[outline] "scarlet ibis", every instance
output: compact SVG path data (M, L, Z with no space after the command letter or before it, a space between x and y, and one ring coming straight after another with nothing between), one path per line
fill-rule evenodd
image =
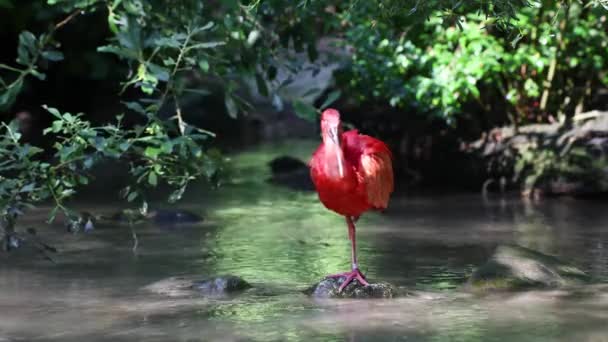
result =
M351 244L352 270L348 272L327 276L332 278L341 277L347 277L339 288L339 293L355 279L361 284L365 286L369 285L364 276L359 269L356 252L356 233L355 223L363 212L371 210L382 210L386 208L394 185L392 165L392 154L385 143L368 135L359 134L357 130L342 131L339 111L333 109L327 109L322 113L321 122L321 130L322 142L313 155L309 165L311 176L320 200L325 207L345 217L348 228L348 234Z

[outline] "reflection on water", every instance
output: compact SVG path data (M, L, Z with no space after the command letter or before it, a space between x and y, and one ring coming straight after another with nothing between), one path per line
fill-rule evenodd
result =
M206 216L205 224L166 229L151 225L137 227L140 243L136 254L131 251L130 232L125 227L101 226L91 235L66 236L58 226L40 232L60 249L56 266L40 258L27 258L19 253L0 256L0 341L216 341L295 341L304 340L345 341L608 341L608 287L588 287L594 295L574 294L570 291L538 291L477 297L457 291L474 267L484 262L498 243L513 242L567 259L588 271L599 282L608 280L608 231L605 227L608 217L604 203L562 199L530 204L511 197L483 199L477 195L421 197L395 197L387 213L364 216L358 223L360 261L368 276L423 291L421 296L389 300L359 301L314 301L298 292L327 274L347 270L350 256L344 220L324 209L313 193L298 193L265 184L264 163L279 152L307 156L312 144L298 144L299 150L286 145L243 154L234 158L234 182L202 196L194 190L181 205ZM182 274L216 275L230 273L242 276L258 288L229 299L167 298L140 290L147 284L166 277ZM27 226L43 222L42 212L35 212L23 224ZM114 207L85 206L90 210L110 212Z

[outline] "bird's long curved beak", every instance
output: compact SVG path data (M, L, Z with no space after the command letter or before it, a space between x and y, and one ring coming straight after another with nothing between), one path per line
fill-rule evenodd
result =
M337 153L335 153L337 160L338 169L340 177L344 177L344 173L343 156L340 146L340 141L338 133L338 127L333 127L329 129L330 137L330 138L334 144L335 144L338 149Z
M338 127L331 127L329 130L330 139L331 139L333 143L339 146L340 146L340 143L338 133Z

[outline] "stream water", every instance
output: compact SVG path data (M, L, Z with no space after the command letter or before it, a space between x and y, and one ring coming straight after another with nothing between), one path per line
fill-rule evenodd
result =
M308 155L313 144L268 146L233 157L230 183L215 191L194 187L179 206L205 216L203 224L168 227L152 224L136 226L139 245L133 253L130 230L123 226L102 223L90 234L68 235L59 224L43 228L45 207L30 213L20 224L24 227L37 226L42 238L60 249L53 263L31 253L19 252L0 255L0 341L344 341L608 341L608 288L599 286L592 297L565 291L537 291L479 296L464 293L458 289L475 267L484 263L499 243L514 243L555 255L584 269L598 282L608 282L608 204L600 202L565 199L525 202L518 198L498 197L483 198L478 194L410 197L396 194L385 214L366 214L358 223L359 262L368 277L421 291L421 296L384 300L313 300L300 292L326 275L348 269L350 253L346 227L342 218L324 209L314 193L297 192L267 184L265 163L278 154ZM142 290L146 285L167 277L183 275L240 275L258 289L227 298L173 298ZM76 205L91 212L108 213L119 209L118 205L83 202Z

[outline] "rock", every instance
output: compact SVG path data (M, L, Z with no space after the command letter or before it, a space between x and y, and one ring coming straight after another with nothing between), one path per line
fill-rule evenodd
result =
M272 160L269 164L272 174L272 175L268 182L287 187L295 190L304 191L310 191L314 190L314 186L310 177L309 167L299 159L288 156L281 156Z
M398 290L393 286L387 283L372 283L368 286L363 286L356 280L355 280L345 287L341 293L338 292L339 287L346 278L347 277L341 277L337 278L326 278L304 291L308 295L312 297L319 298L392 298L398 296Z
M5 234L5 235L1 241L2 241L3 248L5 251L9 251L17 249L21 247L24 240L18 236L14 233L10 233L12 234Z
M590 278L586 273L575 267L567 264L552 256L546 255L530 249L515 245L501 245L496 250L489 261L474 272L468 281L466 287L471 290L486 290L490 289L501 290L512 290L532 288L554 288L579 284L588 282Z
M222 276L193 282L190 288L195 290L200 293L204 295L222 295L242 291L252 287L252 286L243 279L237 276L227 275L229 276Z
M240 277L232 275L225 275L203 279L193 276L186 276L172 277L158 281L145 287L144 289L152 292L173 297L179 297L201 295L205 297L220 297L240 292L252 287L250 284Z
M80 212L77 217L70 218L66 221L65 225L68 232L72 233L83 232L87 233L93 231L95 228L95 224L96 220L95 216L88 212Z

